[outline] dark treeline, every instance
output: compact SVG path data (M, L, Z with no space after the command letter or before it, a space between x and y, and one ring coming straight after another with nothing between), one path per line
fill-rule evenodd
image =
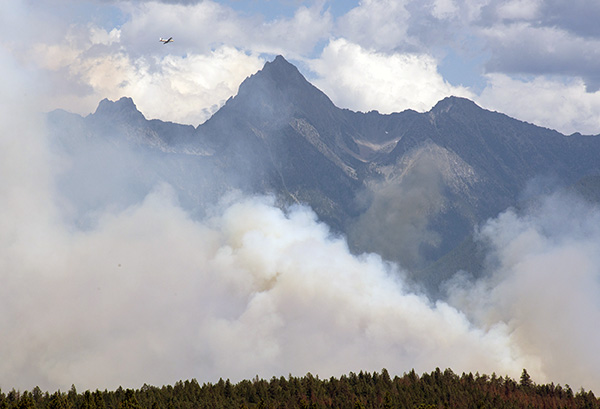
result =
M372 408L556 408L600 408L600 402L591 391L580 390L575 394L568 385L564 387L552 384L538 385L533 382L525 369L518 382L508 377L466 374L458 375L448 368L444 371L437 370L420 376L414 371L392 378L384 368L380 373L351 373L338 378L321 379L310 374L303 377L297 377L244 380L234 384L228 380L200 385L195 379L166 386L158 387L145 385L138 390L118 388L114 391L86 391L79 394L74 386L67 392L44 393L37 387L30 391L0 391L0 409L163 409L278 408L345 408L349 409Z

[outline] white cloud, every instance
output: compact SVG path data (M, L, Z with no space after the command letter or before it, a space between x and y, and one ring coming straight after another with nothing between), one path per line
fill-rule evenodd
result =
M93 44L97 44L110 45L116 43L120 41L120 35L121 31L116 28L111 29L113 30L108 31L104 29L92 26L90 28L90 40Z
M248 76L260 69L265 62L260 58L226 46L204 55L191 55L183 57L169 55L154 63L154 67L151 71L146 60L142 59L134 62L122 60L123 64L93 64L88 72L88 83L95 85L96 95L116 99L124 95L131 96L140 110L147 117L195 125L202 123L221 107L227 99L235 94L240 83ZM120 75L116 75L120 67L123 71ZM102 68L109 69L109 76ZM110 78L115 80L111 85ZM107 63L104 58L101 63Z
M314 47L320 40L328 38L332 27L332 19L330 14L322 9L318 4L311 7L300 6L294 15L292 19L282 19L264 24L264 32L251 42L250 46L252 49L273 54L284 54L289 58L296 58L303 55L310 55Z
M123 96L131 96L145 117L196 125L205 121L230 97L235 94L240 83L248 76L260 69L264 62L259 56L248 54L235 48L223 46L203 54L151 56L134 58L126 52L119 43L120 32L113 30L109 32L90 25L87 31L88 41L68 41L62 44L50 44L38 43L33 46L31 56L40 68L62 74L58 80L49 84L54 91L47 95L46 110L61 108L84 115L94 110L101 99L106 98L116 100ZM157 40L155 46L161 47Z
M541 3L541 0L511 0L498 5L497 9L498 17L501 19L518 19L531 20L539 16Z
M338 19L337 24L336 35L343 38L364 48L374 48L386 52L412 42L407 33L409 22L410 14L406 8L406 1L388 0L364 0L346 14Z
M488 84L481 94L475 99L479 104L486 108L499 111L518 119L554 129L566 134L577 132L588 134L596 134L600 132L600 91L592 92L587 92L584 82L580 79L575 79L565 82L558 79L539 77L529 80L518 80L502 74L487 74Z
M574 85L568 87L568 98L564 98L565 84L543 79L544 72L570 77L573 85L583 78L588 91L595 91L599 84L597 56L598 41L547 25L535 26L530 21L537 16L543 20L556 8L531 2L527 8L517 7L519 1L505 3L446 0L435 0L421 6L409 1L367 0L335 20L321 1L309 7L300 6L292 17L266 21L259 16L248 16L213 1L207 0L196 4L168 4L156 2L114 3L109 6L120 9L128 19L118 28L102 27L84 22L74 24L57 16L47 19L48 9L39 7L28 18L39 23L22 36L31 46L12 44L13 53L45 70L49 92L44 94L44 110L62 108L82 114L92 112L101 99L131 96L146 117L198 125L205 120L230 97L245 78L262 67L266 57L260 53L284 54L288 59L306 61L312 57L314 47L333 33L338 34L309 65L319 75L315 83L339 105L356 110L390 112L411 108L424 112L445 96L456 95L475 98L469 88L450 86L438 71L438 57L445 53L438 48L446 44L463 47L462 39L474 35L487 41L491 57L487 64L489 85L479 99L485 105L540 125L559 129L564 132L579 131L597 134L596 93L576 91ZM515 110L512 95L497 88L502 81L527 90L528 105ZM540 101L560 101L559 116L546 113L556 109L544 104L544 108L536 108L534 93L540 90ZM535 81L499 80L502 72L539 76ZM175 43L164 46L158 42L158 36L175 36ZM509 19L510 10L520 10L519 23ZM492 25L478 26L489 17L493 10ZM24 16L23 6L13 12ZM38 25L44 33L35 33ZM503 9L505 19L498 17Z
M471 23L477 21L481 19L482 11L488 4L491 0L463 0L458 3L463 6L464 14L466 21Z
M458 10L457 6L453 0L435 0L433 4L432 13L433 16L439 19L446 19L450 18L455 17Z
M464 40L472 36L487 41L491 58L487 65L488 71L493 73L540 75L549 74L583 78L589 91L594 91L600 83L598 75L598 44L595 26L585 20L586 28L578 31L573 22L585 17L585 8L596 9L592 2L579 2L568 9L556 2L445 0L434 0L423 3L412 1L366 0L338 18L331 15L323 1L309 6L299 6L293 17L267 21L258 15L246 15L213 1L206 0L195 4L169 4L158 2L121 2L106 4L107 8L118 10L128 19L118 27L97 26L74 18L73 12L52 13L53 9L65 9L69 7L29 6L17 1L10 9L11 17L3 16L3 24L9 32L19 32L18 36L4 36L3 42L20 57L29 52L29 59L50 71L52 92L47 95L47 109L61 107L81 113L91 112L101 98L108 97L113 99L130 92L133 84L168 83L170 78L160 78L161 73L178 71L161 67L163 58L169 57L169 64L178 59L182 72L200 68L192 60L208 65L208 71L225 66L222 58L213 56L231 48L254 58L253 64L241 55L228 58L234 67L228 70L233 76L225 80L225 75L213 77L218 83L203 88L216 90L216 98L200 98L197 90L186 90L195 98L186 99L186 106L194 106L202 115L184 111L179 115L169 113L164 119L198 124L225 99L234 93L239 81L260 67L259 53L282 53L289 59L304 60L311 57L315 46L333 34L374 54L396 56L409 49L417 61L406 61L405 65L422 65L427 72L435 71L436 60L425 61L424 54L442 56L439 46L464 47ZM155 100L166 99L173 105L178 91L167 95L168 86L159 90L154 86ZM173 34L176 42L162 48L157 38ZM209 77L192 80L184 76L179 83L194 86L199 82L206 83ZM28 20L30 28L24 32L21 25L14 22ZM153 106L145 115L155 117L158 110ZM326 68L322 63L321 78L334 77L325 72ZM140 108L152 103L141 101L132 94ZM380 109L376 106L368 107L364 103L361 110ZM421 110L421 106L405 106ZM249 64L244 71L241 64Z
M321 6L299 7L292 18L265 22L256 17L243 17L231 9L209 0L193 5L171 5L154 2L146 3L124 3L120 5L131 17L119 28L105 29L92 24L75 24L63 28L64 34L58 42L55 36L35 38L34 47L26 48L27 58L48 73L50 92L46 94L46 110L61 108L84 115L94 110L102 98L116 99L129 95L147 117L196 125L208 119L227 99L235 94L240 83L248 76L259 70L265 62L260 53L281 53L294 57L310 52L316 43L325 36L331 26L331 17ZM176 42L166 45L158 42L158 36L173 36Z
M275 54L284 52L289 55L310 53L317 42L327 37L331 27L331 16L319 3L309 7L300 6L292 17L266 21L259 16L246 16L213 1L206 0L195 5L172 5L153 2L129 7L130 19L123 27L123 42L129 51L134 55L139 52L157 54L154 37L151 46L148 42L148 33L162 33L161 36L173 36L176 42L169 45L174 52L191 54L204 53L224 45L254 52Z
M239 47L241 39L250 37L260 23L258 18L242 18L233 10L212 1L207 0L195 5L172 5L155 2L140 4L123 5L129 16L128 20L122 27L122 42L125 48L133 55L141 54L148 55L163 55L176 52L182 54L203 54L224 44L234 47ZM158 42L158 38L173 36L176 42L163 46Z
M310 62L311 69L320 76L313 82L330 97L337 106L362 111L378 110L383 113L398 112L409 108L421 111L427 111L437 102L447 96L453 95L471 97L471 93L466 88L454 87L447 83L437 71L437 62L430 56L423 54L386 54L366 49L342 39L331 40L325 48L320 58Z

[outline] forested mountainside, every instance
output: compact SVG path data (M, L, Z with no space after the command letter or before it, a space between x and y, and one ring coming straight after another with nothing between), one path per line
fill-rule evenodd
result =
M158 387L145 385L136 390L119 388L114 391L86 391L79 394L74 386L67 392L44 393L38 387L31 391L0 393L0 409L227 409L330 408L351 409L416 408L423 409L446 408L509 408L513 409L532 408L600 408L600 401L593 392L581 389L575 393L568 385L535 384L525 369L518 381L508 377L483 375L470 373L458 375L449 369L442 371L438 368L434 372L417 375L414 370L401 376L390 377L388 371L351 373L338 378L320 379L309 374L302 377L274 377L270 380L256 378L235 383L221 379L216 384L208 383L201 385L195 380L180 381L173 385Z

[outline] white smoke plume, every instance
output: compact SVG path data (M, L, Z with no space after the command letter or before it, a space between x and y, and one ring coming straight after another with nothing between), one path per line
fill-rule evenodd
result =
M12 103L2 110L0 135L2 178L0 184L0 383L3 388L67 389L71 384L90 389L172 383L182 378L214 381L221 377L237 380L249 377L312 373L327 376L362 370L424 371L447 366L457 370L507 373L516 376L523 367L535 367L536 359L523 355L502 323L484 330L473 326L461 312L442 301L432 305L425 297L406 291L399 271L375 255L352 256L343 238L333 236L309 208L299 207L281 211L267 198L229 197L204 220L195 220L178 204L173 189L159 182L143 199L126 207L94 209L93 222L81 230L65 216L65 199L56 185L59 175L70 163L52 153L34 102L23 93L29 78L8 63L2 65L4 77L16 78L6 94Z
M464 277L457 277L450 286L450 303L466 313L473 323L483 328L505 323L515 342L524 353L540 357L541 380L557 382L598 389L600 382L600 358L598 351L600 333L596 324L600 318L600 209L578 197L563 191L547 195L534 202L522 212L511 209L485 224L479 232L479 240L489 246L486 277L473 282Z
M402 271L375 255L352 256L343 237L335 237L306 206L280 211L269 198L229 197L215 207L210 216L198 221L179 205L171 187L158 183L126 207L95 209L92 220L83 230L66 217L68 201L57 187L60 173L70 165L51 151L37 104L40 82L0 47L0 74L5 78L0 109L0 341L0 388L30 389L37 385L45 389L94 388L138 387L145 383L158 385L193 378L203 381L248 378L310 373L327 376L362 370L429 371L436 367L516 376L526 367L536 380L548 379L584 385L600 386L594 346L598 344L598 245L598 211L582 206L561 215L562 207L545 206L541 214L554 217L518 216L510 211L482 229L481 235L491 241L498 261L492 278L453 289L451 302L434 302L405 288Z
M171 190L164 185L148 195L143 202L117 214L104 214L93 231L68 231L66 226L57 225L33 246L24 240L2 248L2 310L0 355L3 361L0 382L25 387L65 388L74 382L85 388L135 386L145 383L161 384L192 377L206 381L225 377L236 379L264 376L313 373L328 376L364 369L373 370L384 367L400 372L413 367L423 371L437 366L515 374L532 363L518 352L503 324L484 331L472 326L462 313L442 302L432 305L424 297L406 292L396 270L375 255L358 257L351 255L343 239L333 237L308 208L298 207L285 214L266 199L238 199L207 221L195 222L175 204ZM46 227L30 225L26 237Z

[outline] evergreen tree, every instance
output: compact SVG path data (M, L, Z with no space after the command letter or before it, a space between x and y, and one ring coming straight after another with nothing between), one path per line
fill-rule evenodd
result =
M26 391L23 394L20 398L16 407L16 409L35 409L36 405L34 400L31 394Z
M102 392L98 390L92 393L95 408L98 409L104 409L107 407L106 406Z
M234 384L227 380L221 380L216 384L198 384L196 380L181 382L159 388L145 385L140 390L124 389L120 387L114 391L76 393L74 385L68 393L43 393L39 388L21 393L13 389L6 395L0 391L0 409L261 409L317 409L322 408L367 409L416 408L422 409L443 408L479 408L510 409L521 408L600 409L600 402L592 392L582 389L575 395L569 385L562 386L553 384L535 385L525 369L518 382L507 376L503 377L463 373L460 377L448 369L443 372L437 368L434 372L418 375L413 371L392 379L384 368L381 373L360 372L322 380L308 373L305 377L273 378L269 381L262 379L247 380Z
M139 403L132 389L127 389L125 392L124 397L120 404L119 405L119 409L143 409Z
M59 391L57 391L50 396L49 401L47 407L47 409L69 409L71 408L71 404L69 400Z
M531 378L526 369L523 369L520 379L520 386L523 388L530 388L533 384Z

